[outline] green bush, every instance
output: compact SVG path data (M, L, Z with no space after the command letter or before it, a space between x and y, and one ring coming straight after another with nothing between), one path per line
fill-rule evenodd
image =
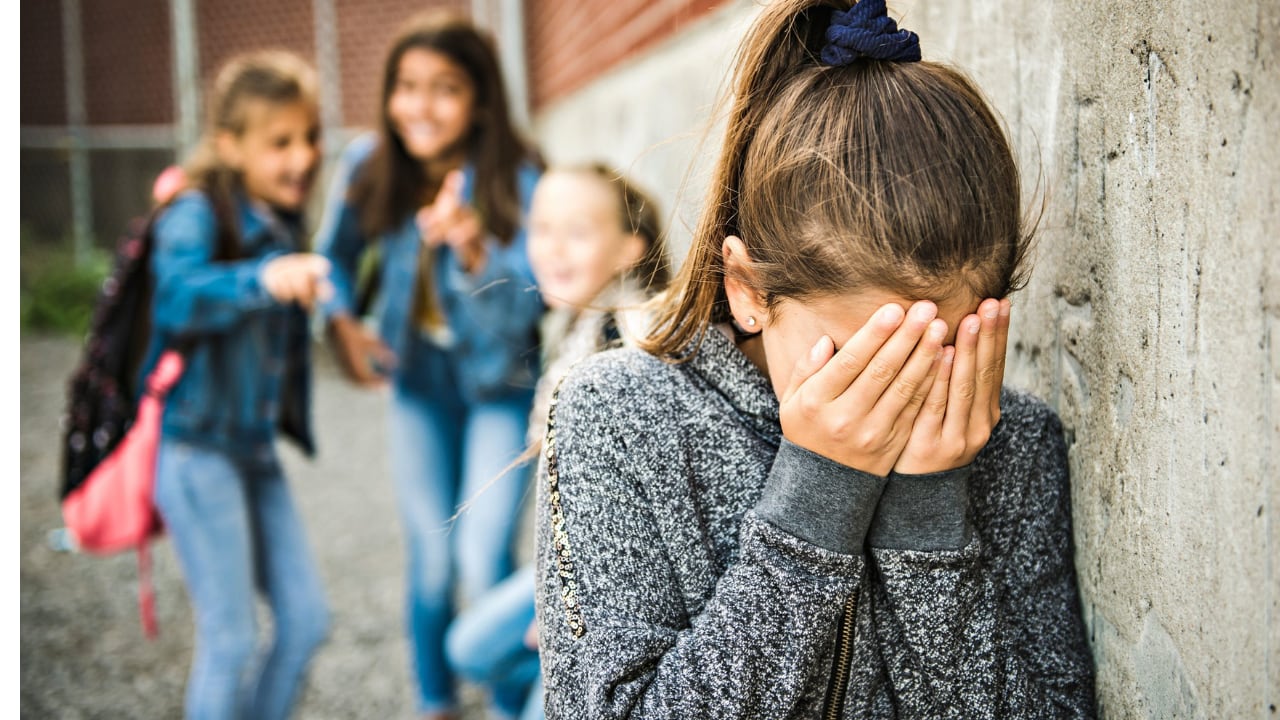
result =
M96 250L86 262L77 264L66 243L53 244L30 240L23 236L21 260L21 321L24 330L61 333L83 336L87 330L102 282L109 270L110 258L104 251Z

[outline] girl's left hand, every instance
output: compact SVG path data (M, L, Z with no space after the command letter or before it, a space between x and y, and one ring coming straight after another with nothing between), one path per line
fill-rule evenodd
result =
M483 239L483 224L474 209L462 199L464 178L461 170L454 170L447 175L433 203L419 210L415 218L423 241L430 248L447 245L453 250L464 270L476 275L482 270L487 257Z
M985 299L980 305L976 314L967 316L959 324L954 347L946 348L935 381L914 422L910 437L893 469L900 474L923 474L960 468L970 463L987 443L1001 413L1000 400L1011 311L1010 300Z

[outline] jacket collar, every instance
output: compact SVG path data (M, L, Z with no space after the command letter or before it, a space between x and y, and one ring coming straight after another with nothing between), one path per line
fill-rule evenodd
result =
M237 217L242 241L246 250L256 248L272 241L290 246L294 244L293 239L298 233L300 219L276 211L263 203L252 201L242 193L236 193Z
M779 413L778 399L770 382L756 366L736 346L727 334L716 326L711 326L706 330L700 344L688 361L693 371L703 378L740 411L758 419L778 433Z

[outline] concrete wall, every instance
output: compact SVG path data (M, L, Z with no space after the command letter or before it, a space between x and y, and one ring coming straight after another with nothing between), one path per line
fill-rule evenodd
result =
M645 54L624 64L583 89L538 111L533 118L534 133L550 164L599 160L611 163L649 191L665 213L679 261L687 245L713 160L718 150L718 127L712 116L716 99L738 41L753 15L750 4L739 1L699 22Z
M1072 470L1077 562L1104 715L1113 718L1275 718L1280 700L1280 481L1280 254L1275 237L1280 226L1280 4L1270 0L1207 5L1186 0L1064 3L996 0L978 3L896 2L891 9L922 37L925 58L955 63L972 74L1007 120L1031 190L1039 177L1046 201L1033 281L1016 299L1009 383L1035 391L1058 408L1067 429ZM740 1L536 116L534 128L553 162L598 157L615 162L655 191L674 217L674 244L683 249L697 211L716 134L700 150L697 142L734 47L756 7Z

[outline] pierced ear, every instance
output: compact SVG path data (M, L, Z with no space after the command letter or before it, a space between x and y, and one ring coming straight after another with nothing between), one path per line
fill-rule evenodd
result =
M727 236L722 245L722 251L724 267L724 285L729 305L735 322L747 333L753 333L761 330L767 315L767 309L762 298L755 289L754 277L749 256L741 239L735 236Z
M215 150L221 162L234 170L241 170L243 159L238 136L230 131L223 130L218 132L215 137Z

